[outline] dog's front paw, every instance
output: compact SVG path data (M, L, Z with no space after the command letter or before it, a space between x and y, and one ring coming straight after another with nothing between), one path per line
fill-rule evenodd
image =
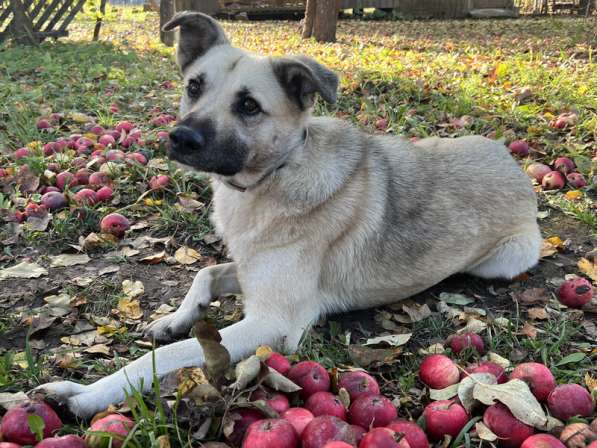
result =
M60 403L65 404L72 413L77 416L83 418L88 418L99 412L104 410L112 403L108 398L107 394L94 390L93 385L87 386L68 381L62 381L60 382L46 383L34 389L35 392L39 392Z
M150 339L162 342L167 342L187 336L193 324L193 321L186 319L182 319L174 313L158 319L150 323L145 330L145 335Z

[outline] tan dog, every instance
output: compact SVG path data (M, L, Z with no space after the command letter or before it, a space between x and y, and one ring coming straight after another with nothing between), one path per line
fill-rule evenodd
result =
M420 292L453 274L463 272L487 278L512 278L537 263L542 238L536 222L536 200L530 182L502 144L477 136L448 139L429 138L413 144L403 138L366 134L338 119L312 117L310 111L316 92L328 103L336 100L337 76L313 60L302 57L274 58L257 56L231 46L218 22L198 13L180 13L165 28L181 27L178 59L186 88L181 104L181 121L172 134L172 158L194 169L211 173L215 208L213 218L217 231L223 236L234 262L206 268L198 273L180 308L173 314L153 322L147 331L158 340L185 335L215 297L227 294L244 294L244 319L220 332L234 362L248 355L263 343L293 352L307 327L324 314L387 304ZM147 354L119 371L88 386L68 382L52 383L42 387L68 402L71 411L86 417L124 398L124 390L133 385L148 390L152 380L152 354ZM158 377L178 368L203 365L203 352L194 338L156 349L155 356Z

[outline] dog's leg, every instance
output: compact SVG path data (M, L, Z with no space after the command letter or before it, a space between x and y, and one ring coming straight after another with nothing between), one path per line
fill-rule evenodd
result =
M130 392L131 386L146 392L150 390L154 374L159 378L170 372L183 367L202 366L204 362L203 352L196 339L188 339L158 348L153 353L148 353L111 375L86 386L68 381L44 384L38 388L68 405L69 409L78 416L87 417L106 409L109 405L125 400L125 390ZM312 320L305 315L301 320L289 313L283 316L273 312L267 315L249 314L241 321L220 331L222 342L231 355L232 362L236 362L249 355L260 345L269 345L276 348L286 344L286 350L295 350L302 334ZM153 356L155 356L155 373L153 369L154 361Z
M210 303L217 297L229 294L241 294L241 289L237 278L236 263L227 263L207 267L199 271L195 277L191 287L187 293L181 305L174 313L159 319L149 324L145 331L150 338L160 341L165 341L188 335L192 325L204 315Z

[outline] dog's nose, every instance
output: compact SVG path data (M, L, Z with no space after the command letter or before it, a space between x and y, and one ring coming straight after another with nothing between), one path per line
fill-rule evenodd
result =
M193 152L202 149L205 143L203 135L197 131L185 126L178 126L172 130L169 135L172 150L179 152Z

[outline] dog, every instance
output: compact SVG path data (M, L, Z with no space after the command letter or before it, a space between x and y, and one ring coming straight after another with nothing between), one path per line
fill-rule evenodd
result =
M147 334L159 341L185 336L215 298L233 293L244 295L244 319L222 330L222 342L235 362L252 353L260 344L291 352L296 349L305 330L322 315L389 304L416 294L459 272L486 278L512 278L537 264L542 240L536 219L537 205L531 182L501 143L477 135L451 139L428 138L413 143L401 137L368 134L339 119L310 115L317 94L328 103L335 103L339 78L330 70L309 57L262 57L231 46L221 26L207 15L183 11L164 26L167 31L180 28L177 59L186 86L180 105L180 120L171 133L170 157L190 169L210 173L214 207L212 220L235 262L203 268L196 276L180 307L172 314L150 323ZM118 371L88 386L66 381L40 386L44 391L65 402L73 413L85 418L123 400L131 386L149 391L155 370L158 378L178 368L203 365L203 352L195 339L187 339L158 348Z

